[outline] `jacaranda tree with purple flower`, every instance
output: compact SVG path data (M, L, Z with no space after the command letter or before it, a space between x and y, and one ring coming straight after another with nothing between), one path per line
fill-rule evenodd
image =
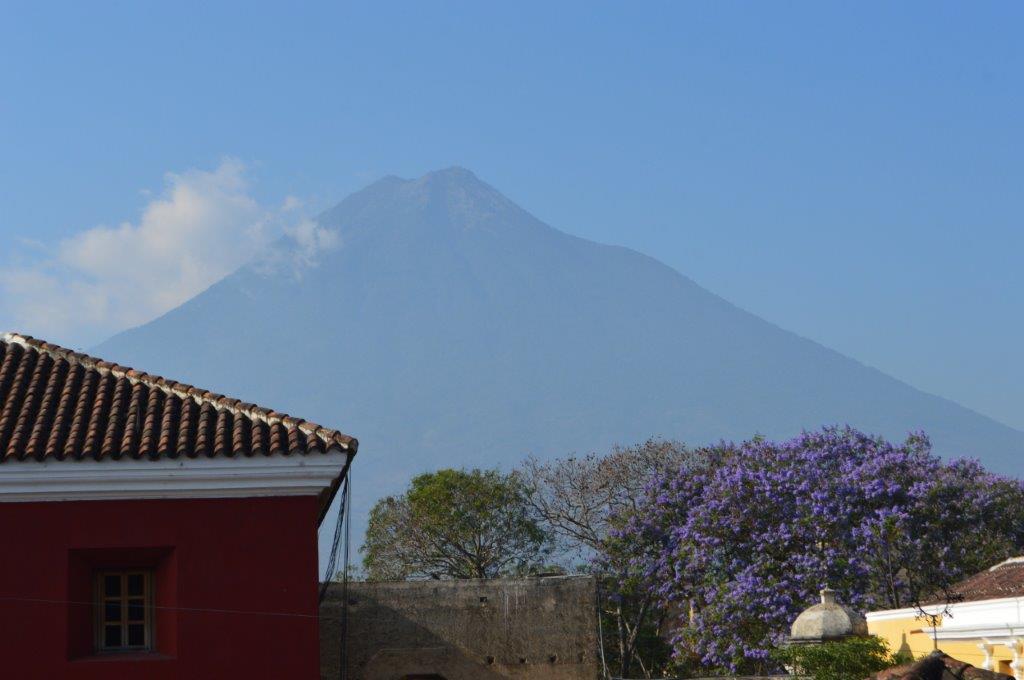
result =
M739 444L724 444L694 452L678 470L656 478L640 508L621 518L621 528L610 541L609 551L631 554L647 585L679 621L674 646L681 657L697 660L703 666L758 673L773 668L770 650L782 643L793 619L827 585L837 590L843 601L862 610L918 606L938 592L940 599L956 581L1018 551L1024 543L1024 487L1017 481L996 477L972 461L944 462L931 453L930 441L920 433L897 445L850 428L826 428L780 443L759 438Z

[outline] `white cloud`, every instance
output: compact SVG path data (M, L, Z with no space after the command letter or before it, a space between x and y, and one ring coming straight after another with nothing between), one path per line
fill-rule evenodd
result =
M340 244L340 238L337 232L321 227L311 220L304 220L294 226L286 228L285 232L294 242L292 257L295 266L293 271L300 272L306 267L315 266L319 254L337 248Z
M195 170L168 175L164 192L147 204L137 222L88 228L48 248L50 256L0 269L0 319L10 319L16 329L61 341L94 342L116 331L146 322L179 305L267 250L270 244L286 234L294 243L286 260L296 273L316 263L318 252L338 246L338 235L301 218L301 202L290 196L279 209L267 208L251 196L245 176L245 166L236 160L225 160L213 171Z
M321 254L341 246L340 237L337 232L320 226L314 221L300 217L289 221L283 228L283 233L287 238L288 248L266 249L254 263L256 270L266 275L287 275L299 280L304 271L317 265ZM302 202L294 196L287 196L279 212L287 216L295 214L301 215Z

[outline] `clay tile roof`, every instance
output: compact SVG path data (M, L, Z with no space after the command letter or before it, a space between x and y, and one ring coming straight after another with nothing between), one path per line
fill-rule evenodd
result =
M964 579L950 588L950 592L961 601L974 601L1024 596L1024 558L1018 557L1009 559L984 571ZM936 603L944 601L940 598L937 598Z
M339 451L355 454L359 442L343 433L261 407L68 350L27 336L0 333L0 463L7 460L157 458L312 454Z
M938 651L912 663L888 669L871 676L871 680L1013 680L1012 676L977 668L967 663L956 660Z

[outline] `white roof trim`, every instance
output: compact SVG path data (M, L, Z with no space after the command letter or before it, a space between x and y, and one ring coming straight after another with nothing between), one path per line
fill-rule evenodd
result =
M1024 637L1024 624L980 624L968 626L940 626L934 630L934 635L930 627L923 630L936 640L1007 639Z
M1011 564L1024 563L1024 556L1018 556L1009 558L989 568L988 571L994 571L1004 566Z
M949 604L950 619L954 619L958 613L970 612L975 613L983 613L990 609L994 611L1001 610L1006 604L1012 604L1024 608L1024 597L1006 597L980 600L968 600ZM866 614L866 618L869 622L913 618L922 618L919 609L913 608L874 611ZM942 614L945 607L941 604L923 606L927 613Z
M876 611L867 613L865 616L867 622L914 618L912 619L923 618L919 609L913 608L908 608ZM926 606L924 608L927 613L932 614L942 614L943 605Z
M349 458L348 452L334 449L325 453L311 452L307 455L160 459L80 460L9 460L0 464L0 502L19 502L185 498L213 498L317 495L329 488L340 475Z

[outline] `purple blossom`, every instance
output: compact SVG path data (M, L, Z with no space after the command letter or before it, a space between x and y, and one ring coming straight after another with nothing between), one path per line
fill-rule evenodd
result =
M787 442L756 440L701 449L677 472L652 481L645 504L625 518L613 540L631 552L633 569L678 619L673 643L678 653L697 657L707 666L735 671L759 670L771 665L769 651L784 640L793 617L816 600L818 591L827 585L837 590L842 601L859 609L913 606L923 598L1017 550L1024 544L1024 488L1021 483L989 474L977 462L962 460L945 463L932 454L928 437L916 433L900 446L849 428L833 427L803 434Z

